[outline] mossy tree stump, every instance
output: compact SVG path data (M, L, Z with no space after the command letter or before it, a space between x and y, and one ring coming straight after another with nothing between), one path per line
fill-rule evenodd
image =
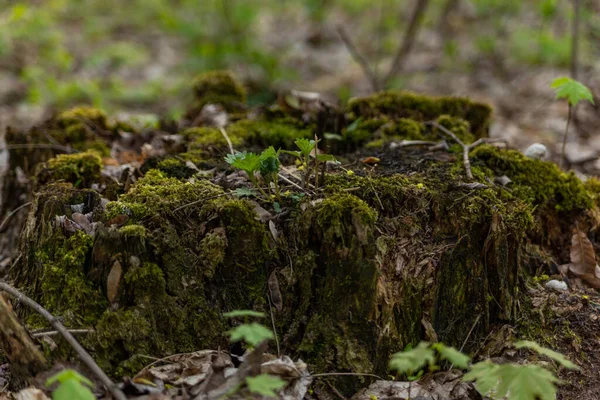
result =
M223 176L197 173L196 168L228 171L220 153L228 146L215 128L182 128L188 151L146 161L145 174L133 186L116 188L118 197L107 203L91 185L100 178L99 159L90 153L60 157L38 167L36 193L21 240L22 259L10 272L11 280L71 328L92 327L96 330L82 341L103 367L115 374L135 372L148 361L139 354L157 357L205 348L226 348L229 323L221 314L238 308L272 312L283 353L303 358L315 372L348 371L385 375L390 354L423 339L438 340L460 347L471 333L464 350L474 349L494 325L516 321L523 311L518 303L525 281L535 266L529 261L543 253L558 260L566 254L565 236L575 221L592 230L597 227L597 189L545 162L525 159L520 153L483 146L471 152L474 177L485 185L478 188L465 187L460 156L401 149L364 150L360 145L370 142L373 149L400 137L435 139L436 133L421 122L435 119L466 141L486 136L491 109L464 99L432 98L410 94L387 93L351 102L344 116L349 124L358 120L353 129L341 128L342 145L331 143L331 148L358 148L359 154L376 151L383 160L378 172L328 173L320 195L283 203L287 213L271 218L278 233L275 239L267 222L261 222L253 202L227 194ZM210 85L216 74L195 83L200 102L226 102L239 118L226 128L237 149L269 145L291 148L296 137L310 137L313 122L294 119L276 110L251 119L239 105L247 95L234 84L232 96L219 97L223 88ZM276 279L281 297L281 310L269 305L269 278ZM74 219L76 214L89 214L90 227L69 228L65 221ZM513 180L510 191L488 182L501 174ZM367 380L352 378L344 382L349 395ZM30 328L42 326L41 319L22 311ZM69 357L69 348L60 345L53 357Z

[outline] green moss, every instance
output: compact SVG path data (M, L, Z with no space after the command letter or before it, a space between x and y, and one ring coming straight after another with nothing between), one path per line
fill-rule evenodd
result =
M127 375L138 372L141 367L149 363L147 359L131 360L135 354L160 354L153 345L156 341L152 339L156 334L153 324L154 318L142 309L138 308L123 310L106 310L95 326L95 332L85 341L93 345L95 357L101 368L118 376Z
M36 257L43 269L42 274L43 278L40 282L41 297L39 301L51 312L62 317L65 325L76 327L86 327L94 323L107 305L107 300L97 286L93 285L86 279L85 272L89 267L89 257L93 244L93 238L80 231L67 238L57 231L46 245L37 250ZM43 318L33 314L28 319L28 323L34 326L44 326Z
M228 144L223 134L219 129L210 127L195 127L184 130L181 134L188 139L188 150L206 150L210 149L225 150L229 150ZM250 134L250 132L242 129L233 129L227 128L227 134L234 148L242 145Z
M132 237L145 238L147 233L147 229L144 226L140 225L128 225L120 228L119 231L124 237Z
M234 137L243 138L248 144L257 145L264 147L273 146L276 148L295 149L294 141L299 138L310 138L314 135L310 129L299 128L297 125L293 125L276 120L274 121L252 120L242 120L228 127L227 132L230 137Z
M53 181L57 181L61 180L72 183L75 187L90 187L92 183L98 183L100 179L100 172L102 168L102 161L95 151L87 151L87 152L75 154L63 154L51 159L46 163L39 166L36 178L38 185L42 185Z
M185 160L179 157L170 157L160 161L155 168L165 173L169 177L180 179L185 179L189 178L195 174L196 170L187 165Z
M468 121L476 138L487 136L492 110L488 105L473 102L467 98L438 97L440 98L419 95L407 92L383 92L367 97L350 100L348 107L348 116L351 121L361 116L368 119L386 117L393 119L408 118L419 122L423 122L437 119L441 115L448 115Z
M514 196L538 207L550 207L560 212L566 212L591 208L593 204L593 197L587 189L583 182L572 173L565 173L554 163L527 158L519 152L510 150L501 150L488 145L478 147L471 152L472 164L477 167L481 167L490 176L508 176L513 182L508 186Z
M110 156L110 149L105 141L100 137L105 137L108 139L115 137L114 132L108 124L105 112L96 108L83 106L81 107L76 107L61 113L50 123L49 134L57 141L62 144L71 146L78 150L86 150L93 149L99 152L103 156Z
M183 182L175 178L168 177L162 172L158 170L150 170L146 175L137 182L129 192L121 196L119 200L121 204L117 204L107 207L107 212L112 216L119 208L118 212L125 211L124 206L131 212L134 220L138 220L142 218L152 216L164 212L171 212L178 207L205 198L217 196L223 193L222 188L204 180L198 180L193 183L187 182Z
M473 142L475 138L471 131L469 122L466 120L461 118L453 117L449 115L442 115L437 118L436 122L440 125L453 132L463 143L467 144ZM447 137L443 134L437 134L437 129L433 127L433 134L431 138L433 140L438 139L441 137ZM445 140L449 141L453 143L452 139L448 138Z
M234 77L232 73L228 71L212 71L203 73L196 77L192 85L196 97L198 102L196 106L200 108L206 104L222 104L226 109L232 107L237 108L236 104L245 103L247 95L246 90Z

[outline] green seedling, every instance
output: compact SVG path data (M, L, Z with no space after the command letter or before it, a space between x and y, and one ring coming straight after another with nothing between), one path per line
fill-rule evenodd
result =
M588 87L573 79L566 77L559 77L554 80L551 85L551 88L555 89L556 95L556 99L566 99L568 103L568 114L566 127L564 136L563 137L561 160L561 168L565 165L566 158L565 157L565 151L569 128L574 108L578 105L578 103L584 100L588 101L594 105L594 101L592 93Z

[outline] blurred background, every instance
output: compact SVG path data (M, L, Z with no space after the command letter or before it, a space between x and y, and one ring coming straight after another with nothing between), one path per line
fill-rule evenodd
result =
M460 95L491 103L495 108L496 121L490 135L505 138L514 146L522 147L537 141L549 144L551 152L564 129L567 107L564 101L556 101L549 84L556 77L570 74L575 1L580 3L577 78L600 94L600 0L126 0L40 0L22 1L0 0L0 120L5 124L30 125L58 110L77 104L91 104L112 112L155 113L177 118L191 101L191 81L201 71L230 68L249 87L251 104L271 103L280 89L296 89L323 93L343 103L352 97L368 94L375 89L403 89L438 95ZM582 103L568 154L574 164L582 153L591 170L599 170L600 136L595 134L600 121L596 107ZM379 80L375 85L366 70Z

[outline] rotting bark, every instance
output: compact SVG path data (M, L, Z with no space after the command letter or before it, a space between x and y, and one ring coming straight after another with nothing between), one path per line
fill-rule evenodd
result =
M44 370L47 366L47 361L41 352L31 338L15 314L9 302L0 293L0 352L4 354L7 360L10 364L10 370L12 378L11 382L14 388L18 388L25 385L34 378L36 374Z
M285 210L279 215L273 204L261 202L263 220L254 201L234 197L228 190L250 187L246 178L232 172L221 158L231 145L237 150L260 149L270 145L292 150L297 137L311 138L318 118L271 108L256 118L239 105L246 93L224 74L212 74L195 84L201 96L185 118L195 122L201 104L224 102L235 117L226 128L228 141L218 128L182 126L183 149L166 147L146 158L141 168L125 167L110 178L106 164L100 174L98 158L85 153L58 158L35 167L33 200L20 241L21 258L10 271L10 278L27 294L63 320L67 327L95 330L81 340L102 367L116 375L138 371L145 363L138 353L157 357L206 348L228 348L224 333L231 325L220 314L235 309L254 309L270 314L269 291L276 280L281 297L272 311L282 353L303 358L315 373L344 372L385 375L390 354L431 335L446 343L470 351L478 349L493 327L517 321L522 312L520 300L535 257L560 260L567 256L572 222L596 232L599 185L584 183L550 163L527 159L520 153L484 145L471 150L468 158L474 182L485 185L464 187L463 149L424 151L410 147L388 146L395 140L439 140L436 130L422 123L432 120L450 131L466 146L486 137L491 111L488 106L463 99L428 97L391 91L352 101L343 112L347 125L339 128L342 140L323 139L323 146L347 161L374 154L382 160L377 167L355 168L353 175L329 166L317 189L304 193L289 185L291 195L278 204ZM62 131L77 132L98 146L97 137L81 129L77 118L95 119L104 138L125 129L106 124L100 112L78 109L44 125L60 139ZM369 376L338 376L346 396L369 382ZM25 323L32 328L44 326L39 317L21 309ZM493 177L505 175L512 180L509 188L493 186ZM71 351L60 345L51 358L72 358ZM116 282L111 272L118 263L122 273ZM234 94L222 94L223 87L233 88ZM549 262L535 267L549 269Z

